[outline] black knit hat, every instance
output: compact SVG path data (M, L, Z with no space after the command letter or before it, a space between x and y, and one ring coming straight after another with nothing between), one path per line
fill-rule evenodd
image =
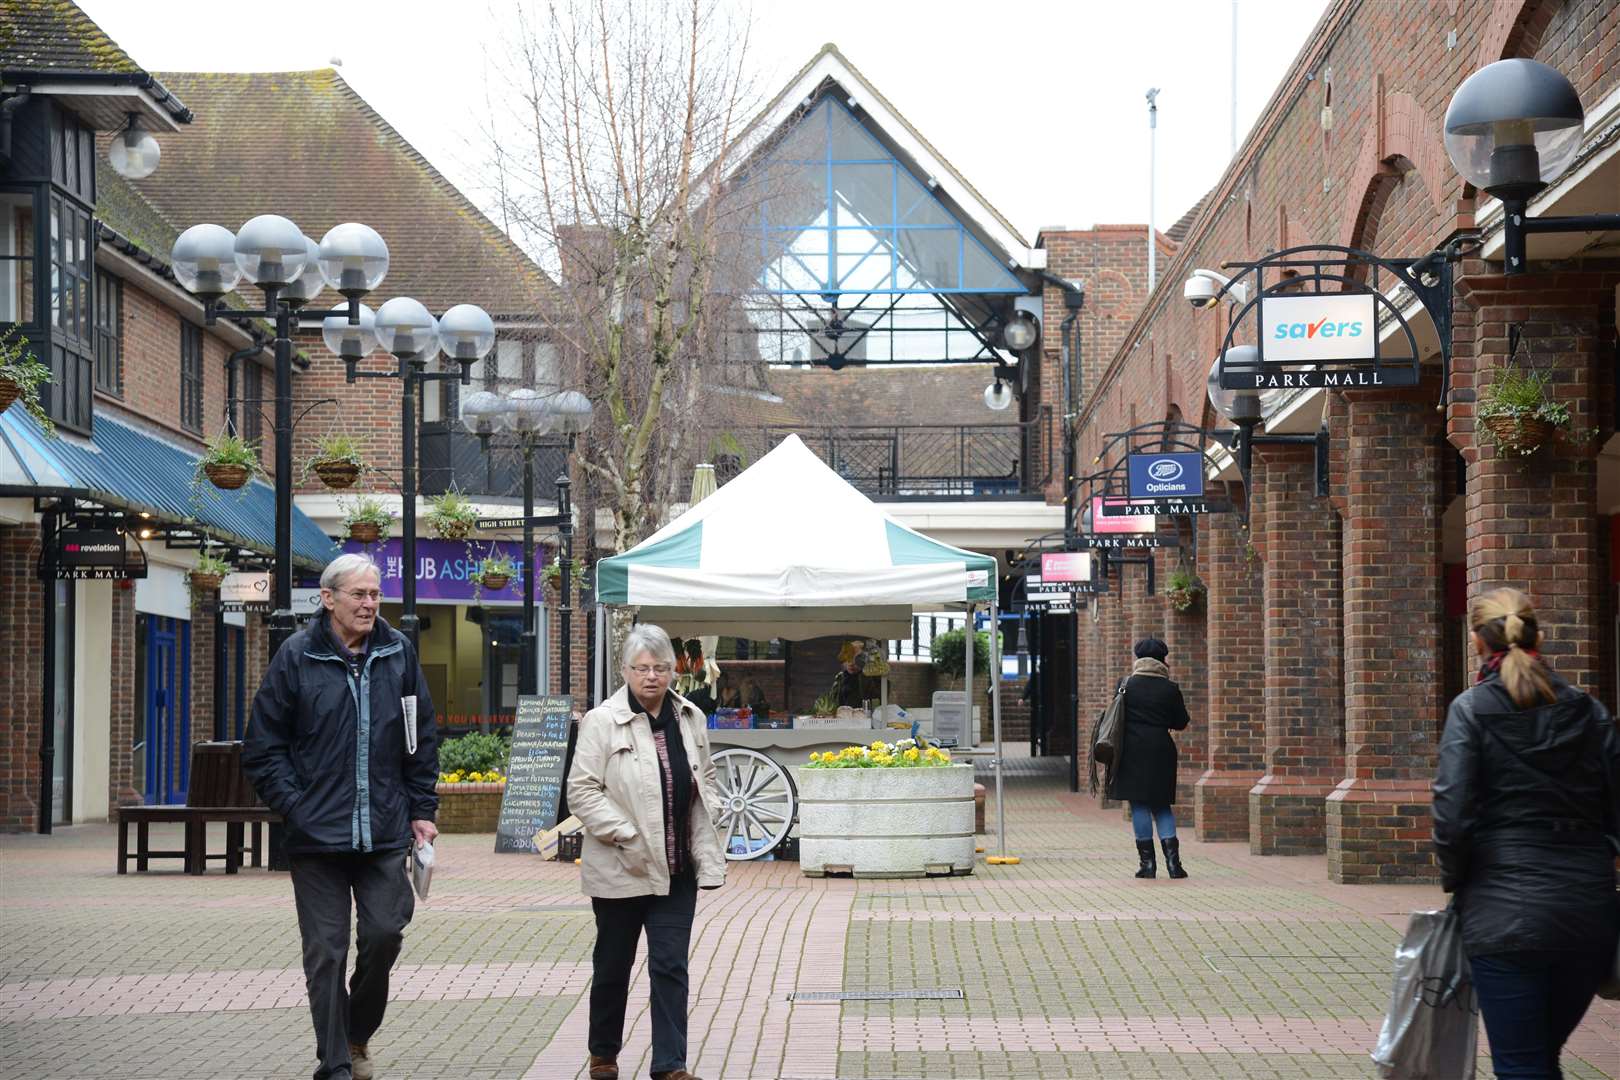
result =
M1134 647L1134 657L1139 658L1150 658L1162 661L1168 656L1168 647L1162 640L1150 637L1138 641Z

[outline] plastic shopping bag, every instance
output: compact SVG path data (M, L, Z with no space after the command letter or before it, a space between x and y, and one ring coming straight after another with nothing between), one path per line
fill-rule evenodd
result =
M1476 1069L1478 1006L1456 912L1450 909L1438 911L1420 911L1412 913L1405 937L1396 950L1392 1000L1372 1056L1385 1080L1474 1080Z

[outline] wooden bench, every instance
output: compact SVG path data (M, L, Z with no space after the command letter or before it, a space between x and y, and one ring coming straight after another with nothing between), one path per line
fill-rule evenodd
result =
M186 874L202 875L210 861L223 861L228 875L239 871L245 851L249 854L253 868L263 865L262 825L280 821L279 817L261 804L241 768L241 742L204 742L193 746L186 805L127 806L119 809L118 874L127 874L130 860L135 860L137 872L146 872L152 859L182 859ZM178 823L183 825L183 848L155 850L151 847L149 830L152 823ZM226 823L226 844L223 853L209 854L207 847L207 827L210 822ZM136 850L130 851L129 836L131 824L136 828Z

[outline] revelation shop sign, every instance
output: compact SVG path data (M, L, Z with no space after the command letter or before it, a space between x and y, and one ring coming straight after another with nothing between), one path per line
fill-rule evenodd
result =
M66 529L57 535L56 576L57 580L128 580L146 578L147 566L144 554L138 547L131 549L125 534L109 529Z

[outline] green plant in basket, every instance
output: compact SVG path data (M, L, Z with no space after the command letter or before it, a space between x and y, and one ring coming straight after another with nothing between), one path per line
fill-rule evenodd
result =
M189 581L194 588L204 591L211 591L218 588L226 575L233 571L229 563L208 553L206 549L199 553L195 563L189 572Z
M966 672L965 643L964 630L957 628L935 635L931 644L932 665L942 673L956 679L962 679ZM990 640L988 631L976 631L974 643L974 671L976 679L987 678L989 673Z
M519 567L514 560L502 553L486 557L479 562L475 570L474 577L481 588L497 591L506 587L511 580L518 575Z
M1185 567L1178 567L1168 577L1165 588L1165 594L1170 604L1178 611L1185 612L1192 610L1202 598L1206 591L1205 587L1191 570Z
M1558 431L1568 428L1572 420L1568 406L1551 398L1546 373L1507 364L1497 370L1491 382L1479 395L1475 409L1476 420L1490 442L1504 455L1524 457L1534 453Z
M946 766L952 764L949 752L937 747L921 745L909 738L889 744L878 739L868 746L847 746L838 752L812 753L806 768L846 769L861 768L922 768Z
M303 479L307 481L311 474L316 475L326 487L342 490L352 486L365 470L366 466L359 444L353 437L343 433L333 433L321 437L314 453L304 466Z
M347 508L339 524L351 538L364 543L380 542L387 539L394 517L378 499L363 495Z
M17 400L21 400L25 408L48 436L55 436L55 426L39 400L39 388L52 382L50 369L35 357L22 337L20 327L15 324L0 334L0 413Z
M248 442L233 432L224 431L205 442L204 452L196 464L194 483L205 478L216 487L226 490L234 490L242 487L261 470L258 444Z
M476 525L478 514L477 508L473 502L458 492L451 490L430 499L426 522L440 538L455 540L462 539L469 535Z

